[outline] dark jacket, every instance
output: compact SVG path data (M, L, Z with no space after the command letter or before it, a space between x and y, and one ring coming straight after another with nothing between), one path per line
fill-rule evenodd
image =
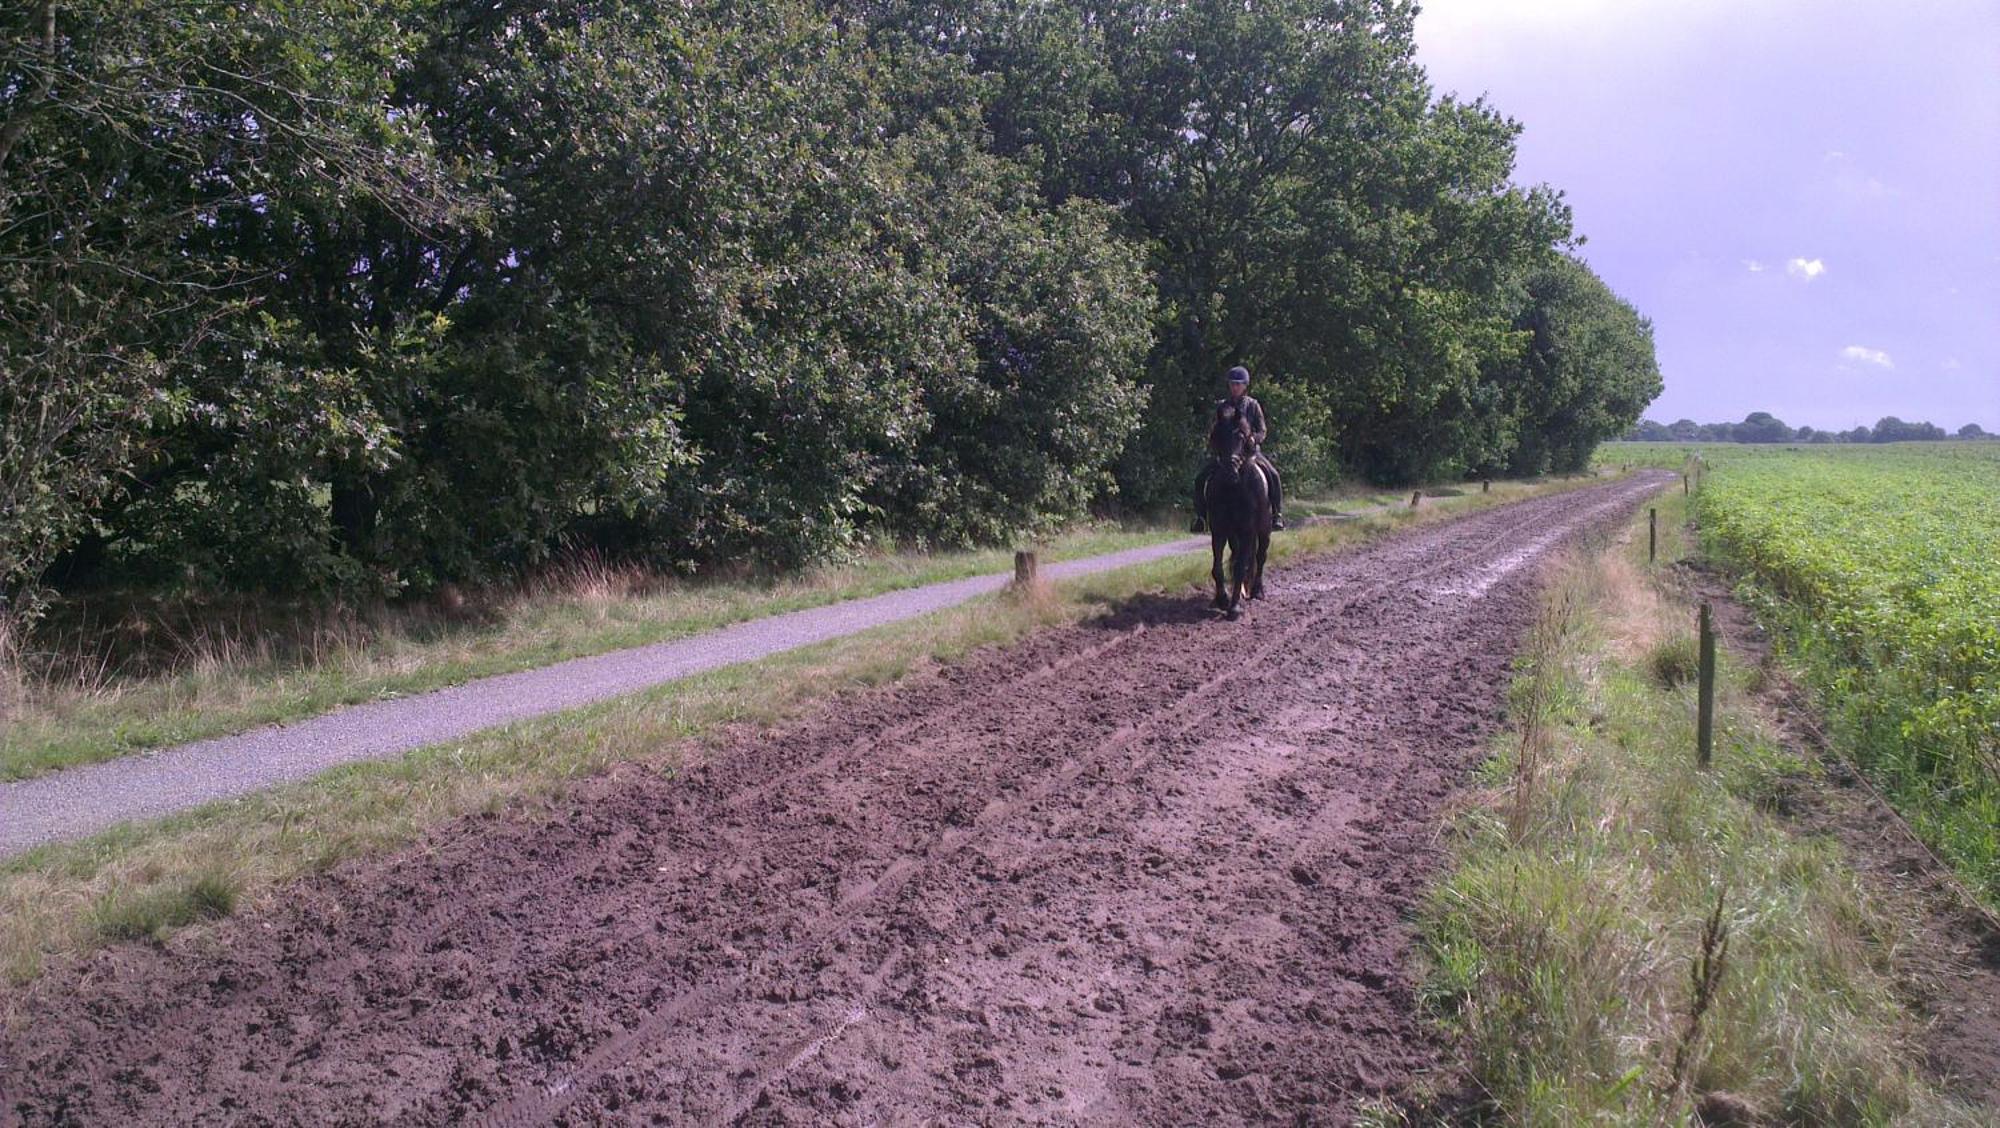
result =
M1266 422L1260 403L1253 397L1246 394L1237 399L1225 398L1217 402L1215 411L1218 418L1227 418L1230 412L1240 413L1248 425L1252 447L1260 447L1266 438Z

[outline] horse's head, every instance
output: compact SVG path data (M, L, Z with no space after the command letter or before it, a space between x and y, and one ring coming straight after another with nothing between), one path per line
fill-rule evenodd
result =
M1250 436L1249 426L1239 413L1228 410L1217 415L1212 424L1208 436L1208 448L1211 455L1233 475L1240 472L1249 458Z

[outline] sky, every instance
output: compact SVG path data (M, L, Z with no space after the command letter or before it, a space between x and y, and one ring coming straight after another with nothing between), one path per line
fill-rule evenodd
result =
M1792 425L1844 429L1891 415L1956 429L1969 421L2000 433L2000 0L1426 0L1416 23L1418 54L1438 94L1480 97L1522 124L1515 180L1563 189L1591 267L1652 322L1666 390L1645 414L1655 420L1733 421L1763 409Z

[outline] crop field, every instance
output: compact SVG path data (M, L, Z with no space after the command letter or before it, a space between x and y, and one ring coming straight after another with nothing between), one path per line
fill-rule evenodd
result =
M1787 628L1794 655L1826 705L1837 736L1936 850L1971 880L1989 902L2000 901L2000 443L1929 443L1827 448L1708 446L1696 507L1709 550L1749 574L1761 611ZM1607 452L1608 458L1658 463L1636 446Z

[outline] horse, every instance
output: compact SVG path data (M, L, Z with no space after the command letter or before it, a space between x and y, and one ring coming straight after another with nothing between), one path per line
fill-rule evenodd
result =
M1233 620L1239 616L1242 598L1263 599L1263 571L1273 528L1268 485L1262 473L1253 463L1248 425L1238 416L1215 419L1208 436L1208 449L1216 464L1206 481L1205 494L1213 558L1211 573L1216 588L1212 606ZM1226 585L1222 560L1225 547L1230 551L1230 579Z

